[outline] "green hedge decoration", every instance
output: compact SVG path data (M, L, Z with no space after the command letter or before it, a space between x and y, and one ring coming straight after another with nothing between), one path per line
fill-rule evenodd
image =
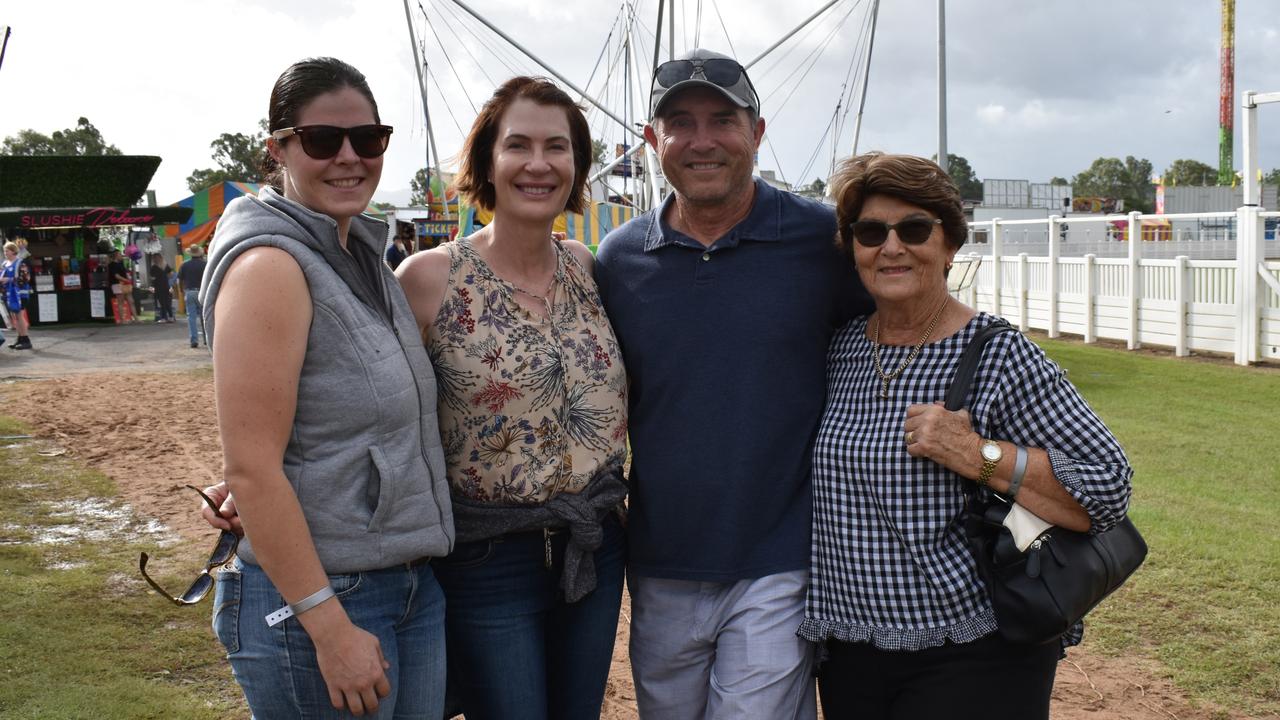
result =
M143 196L162 158L156 156L0 156L0 208L131 207Z

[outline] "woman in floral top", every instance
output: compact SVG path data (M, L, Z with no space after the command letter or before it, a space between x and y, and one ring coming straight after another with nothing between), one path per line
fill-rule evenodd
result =
M547 80L517 77L502 85L481 111L466 142L457 186L473 204L494 211L493 222L473 235L410 257L397 269L436 370L439 392L439 417L457 529L455 551L434 565L446 595L450 680L469 718L597 718L600 712L621 599L625 548L619 508L626 491L620 470L626 454L626 376L617 342L602 307L591 273L593 255L579 242L553 240L552 223L564 210L582 212L592 147L585 118L569 96Z

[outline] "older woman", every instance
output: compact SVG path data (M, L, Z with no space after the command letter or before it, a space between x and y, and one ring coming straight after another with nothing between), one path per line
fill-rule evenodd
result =
M1125 516L1132 471L1118 442L1053 362L1019 333L1002 333L985 349L965 411L947 412L941 402L968 340L994 319L962 304L947 292L946 275L967 234L957 187L936 164L917 157L872 153L845 160L830 183L838 206L839 241L877 304L873 315L852 320L833 339L828 358L828 400L814 448L813 565L802 636L827 643L828 657L820 670L820 694L827 717L890 718L1047 718L1055 668L1063 646L1078 643L1083 629L1077 626L1058 643L1018 647L1003 640L959 522L967 491L998 491L1053 524L1080 531L1105 529Z
M397 269L439 377L441 431L458 530L458 546L434 566L446 595L451 688L457 687L468 720L598 718L613 650L624 573L625 543L619 511L626 489L620 472L626 451L626 379L621 354L592 277L593 255L581 243L553 239L552 225L560 213L584 211L592 145L585 116L566 93L545 79L516 77L501 85L481 110L466 141L456 185L475 205L493 211L493 220L476 234L409 257Z
M381 257L387 226L362 215L378 184L392 128L382 125L372 91L362 73L336 58L317 58L297 62L276 79L269 106L268 185L254 198L239 198L229 205L217 228L200 292L209 346L213 351L214 386L227 482L209 489L229 517L237 510L245 533L234 568L218 574L213 624L255 718L344 717L348 714L427 718L442 717L444 701L444 597L428 560L448 554L454 533L437 424L434 375L405 296ZM210 522L229 529L228 521L205 511Z

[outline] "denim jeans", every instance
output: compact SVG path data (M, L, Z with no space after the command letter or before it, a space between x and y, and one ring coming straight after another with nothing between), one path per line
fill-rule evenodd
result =
M198 344L199 336L198 332L202 329L203 322L202 317L202 310L199 298L199 290L186 290L184 294L184 300L186 309L190 343L193 345Z
M552 568L545 567L545 538L539 533L514 534L493 540L457 544L453 553L436 563L437 575L448 599L449 690L458 694L467 720L570 720L599 718L616 635L625 567L625 533L611 512L604 521L604 540L594 555L597 589L576 603L568 604L558 586L567 538L565 534L552 535Z
M264 617L285 604L262 568L235 560L235 570L219 572L216 583L213 624L215 634L227 650L233 673L244 693L254 717L263 720L282 718L351 718L351 713L332 708L326 685L318 667L313 643L296 617L269 628ZM439 720L443 714L445 670L444 599L429 563L400 567L328 577L352 623L376 636L390 668L386 672L391 685L391 695L381 699L377 713L363 717Z

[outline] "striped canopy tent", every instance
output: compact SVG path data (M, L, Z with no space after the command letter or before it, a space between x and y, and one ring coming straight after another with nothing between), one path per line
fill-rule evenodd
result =
M218 220L230 201L243 195L255 196L260 188L260 184L229 181L224 181L204 189L174 204L176 206L192 208L192 215L188 222L178 225L165 225L162 235L166 237L177 237L183 251L194 245L205 245L212 236Z
M581 242L594 252L605 235L622 224L635 217L637 211L633 207L619 204L592 201L584 214L564 213L555 220L553 230L557 232L565 232L568 238ZM492 220L492 212L463 204L460 218L460 235L469 235Z
M228 204L234 199L243 195L256 196L262 184L231 181L224 181L211 186L173 205L192 208L192 214L189 221L180 225L174 224L164 226L162 237L178 237L182 252L194 245L206 245L213 235L218 220ZM364 212L384 219L386 214L371 205Z

